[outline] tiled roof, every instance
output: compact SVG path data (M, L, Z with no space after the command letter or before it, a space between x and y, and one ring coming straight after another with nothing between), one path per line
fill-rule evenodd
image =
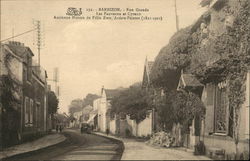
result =
M106 94L107 99L110 99L118 95L121 90L117 89L104 89Z
M185 86L195 87L202 86L204 85L200 83L196 78L196 77L191 74L182 74L182 79Z
M30 48L25 46L20 43L21 44L17 44L9 43L10 44L6 44L4 45L8 46L11 51L17 55L23 58L25 55L25 54L30 53L33 57L34 55L30 49Z

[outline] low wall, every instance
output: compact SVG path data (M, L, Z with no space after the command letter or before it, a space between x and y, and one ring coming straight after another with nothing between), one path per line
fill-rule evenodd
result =
M138 127L137 132L137 136L147 136L152 134L152 113L150 113L148 117L147 117L137 125Z
M235 144L233 139L228 136L204 136L204 143L206 147L207 152L208 152L210 148L215 148L213 147L224 149L226 154L236 153L235 152ZM240 142L239 140L238 146L239 152L249 151L249 140L241 140Z

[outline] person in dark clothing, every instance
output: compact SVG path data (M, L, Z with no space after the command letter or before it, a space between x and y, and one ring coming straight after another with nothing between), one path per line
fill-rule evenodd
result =
M59 128L57 124L56 127L56 131L57 133L59 129L57 128Z
M60 128L60 132L62 132L62 126L61 124L59 130Z
M106 131L107 137L109 134L109 129L107 127Z

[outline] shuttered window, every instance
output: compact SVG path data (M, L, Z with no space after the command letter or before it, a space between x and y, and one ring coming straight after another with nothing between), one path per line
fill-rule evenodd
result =
M218 133L227 133L227 111L228 107L227 98L226 90L225 88L221 88L221 89L217 86L216 85L215 96L215 132Z
M209 135L214 133L214 87L215 89L214 84L207 84L206 87L206 97L205 101L206 105L206 115L205 120L206 124L205 128L205 132Z
M29 113L30 117L29 123L32 124L33 124L33 101L34 100L30 99L30 115Z
M29 101L28 97L25 97L24 104L24 113L25 117L24 115L25 120L25 124L28 124L29 122Z

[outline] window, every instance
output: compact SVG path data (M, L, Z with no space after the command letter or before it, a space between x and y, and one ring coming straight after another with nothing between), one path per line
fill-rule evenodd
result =
M215 128L215 132L218 133L222 133L226 134L227 132L227 120L228 116L227 115L228 103L227 99L226 90L224 87L220 87L216 86L215 95Z
M34 100L30 99L30 119L29 123L33 124L33 101Z
M32 67L31 69L32 65L32 60L30 56L27 56L27 80L30 81L31 81Z
M28 97L25 97L24 104L24 108L25 120L25 124L28 124L29 122L29 101Z
M24 65L23 72L23 77L25 83L27 80L27 69Z
M40 107L40 103L38 102L36 102L36 115L35 116L36 120L35 124L36 122L36 127L39 127L39 123L40 117L39 119Z

